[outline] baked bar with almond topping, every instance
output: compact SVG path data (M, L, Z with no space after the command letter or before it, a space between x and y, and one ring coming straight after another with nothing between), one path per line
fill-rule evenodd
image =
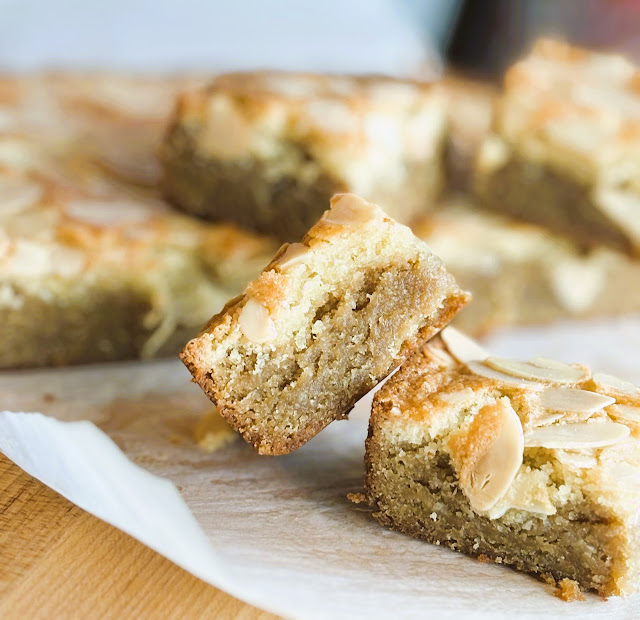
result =
M499 92L494 85L455 74L449 74L434 84L434 88L442 94L446 103L448 125L446 145L446 166L447 186L452 190L465 191L471 189L476 158L481 146L491 130L494 104Z
M410 229L391 220L381 209L349 193L333 197L330 208L299 243L285 244L257 280L249 285L244 294L230 301L222 312L212 318L200 336L189 342L180 356L197 382L232 426L262 454L283 454L298 448L334 420L345 418L357 400L377 384L451 320L468 299L426 244L414 237Z
M137 154L141 148L153 162L152 135L159 139L162 104L168 112L172 89L158 77L153 97L147 96L151 83L122 80L104 76L35 76L0 79L0 368L56 365L145 357L176 352L230 296L242 290L267 262L277 245L229 226L207 224L172 211L156 194L152 171ZM117 140L112 151L107 148L107 135L127 134L127 140ZM137 107L135 114L120 110L121 98ZM141 169L129 166L131 160L143 165Z
M476 185L479 197L485 207L545 226L555 232L565 235L586 247L602 244L633 255L640 253L640 71L621 56L593 52L550 40L540 40L529 57L515 64L507 73L503 93L494 122L495 133L486 138L478 156Z
M168 200L186 211L211 220L231 220L250 230L276 235L281 241L297 241L321 217L332 194L351 191L382 206L395 219L404 223L427 209L442 185L446 115L442 93L428 84L377 77L352 77L270 72L219 75L209 86L182 94L163 148L164 186Z
M380 523L424 540L535 574L552 583L568 579L603 596L629 594L636 591L640 574L640 441L640 388L609 375L590 372L586 366L539 358L524 363L490 356L476 343L451 326L427 344L386 383L374 399L366 448L366 497L377 510L374 516Z
M565 237L552 234L541 227L479 210L468 199L448 199L439 210L420 218L412 227L414 234L423 239L442 260L461 286L472 293L474 300L455 317L454 325L474 335L479 335L516 325L543 324L564 319L582 319L622 315L640 311L640 262L625 254L602 246L586 251Z

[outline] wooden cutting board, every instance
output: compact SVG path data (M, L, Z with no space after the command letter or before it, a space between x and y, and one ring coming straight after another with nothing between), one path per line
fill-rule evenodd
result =
M79 508L23 471L0 453L0 619L73 618L240 618L244 620L270 620L276 617L252 607L201 581L134 539Z

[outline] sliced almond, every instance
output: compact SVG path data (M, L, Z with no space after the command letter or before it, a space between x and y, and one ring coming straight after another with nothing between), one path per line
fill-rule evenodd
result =
M633 422L640 423L640 407L637 407L617 404L615 408L613 414L615 417L619 417Z
M539 427L548 425L553 423L565 417L565 413L544 413L536 417L531 421L531 425L535 427Z
M451 367L455 365L455 359L449 355L448 352L441 348L436 347L427 345L423 350L424 354L433 361L441 366L446 367Z
M487 352L475 341L455 328L450 326L441 331L441 337L450 352L459 362L464 363L471 361L484 361L488 356Z
M630 382L621 379L615 376L603 373L595 373L593 376L593 380L598 387L609 388L621 393L636 396L640 396L640 388Z
M599 410L614 403L616 399L594 392L585 390L570 388L550 388L541 393L540 398L540 403L544 408L555 411L561 411L583 413L594 413Z
M0 214L5 215L13 214L22 211L38 202L41 199L43 191L41 186L35 182L20 178L5 176L0 176Z
M322 222L343 226L351 227L363 224L377 217L382 212L377 206L365 201L354 194L347 193L335 195L331 200L331 208L323 215Z
M150 220L156 212L153 204L127 200L82 200L68 203L65 209L66 214L73 219L98 227L110 227L140 223Z
M537 367L563 370L568 367L572 369L572 366L563 362L542 356L538 356L530 360L530 363Z
M277 261L276 266L280 271L284 271L303 261L304 257L310 252L310 248L302 243L291 243L293 244L288 244L284 252Z
M630 432L628 427L622 424L611 422L598 423L581 422L570 424L549 426L529 431L525 434L525 447L537 447L563 449L575 449L598 448L614 444L629 436Z
M524 362L496 357L489 357L483 362L488 366L495 370L517 377L528 380L566 384L579 382L588 378L589 374L583 369L568 365L553 368L538 366L528 362Z
M476 375L490 379L496 380L504 384L521 388L538 389L543 389L543 385L537 382L531 381L517 377L498 371L486 366L484 362L472 361L466 364L469 369Z
M269 314L269 310L253 298L249 298L242 309L238 320L240 329L246 338L255 343L264 343L275 338L277 334L275 325Z
M474 509L481 511L489 510L505 495L513 481L522 463L524 446L522 425L518 416L507 398L502 398L495 403L484 406L474 417L466 434L457 437L450 445L451 455L457 471L460 485Z
M593 455L587 452L575 452L563 450L556 450L556 457L559 462L566 465L580 469L589 469L596 466L598 461Z

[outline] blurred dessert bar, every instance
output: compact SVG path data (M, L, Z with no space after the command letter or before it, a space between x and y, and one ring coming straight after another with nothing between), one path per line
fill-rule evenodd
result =
M268 241L225 225L206 224L171 211L147 185L152 183L152 144L160 138L162 111L168 112L172 89L158 79L152 98L144 81L136 98L136 81L127 82L124 96L120 77L35 76L0 80L0 368L38 366L144 357L177 351L230 296L241 290L269 259L275 247ZM146 116L144 102L155 112ZM113 138L112 151L106 146Z
M441 91L446 102L448 124L446 154L447 186L453 191L468 191L472 184L475 161L478 151L491 130L494 104L497 98L498 90L494 85L452 74L446 76L435 84L435 88Z
M164 187L169 200L186 211L210 220L231 220L249 229L274 235L285 242L298 240L325 210L330 197L337 192L354 192L380 205L394 218L404 223L427 209L443 184L443 164L446 121L444 98L440 90L425 84L375 77L330 76L261 72L223 75L205 88L193 90L182 95L163 147Z
M331 422L345 418L357 401L450 321L470 297L460 289L439 259L408 228L393 221L379 208L349 193L332 198L331 207L299 243L285 244L260 276L248 286L244 294L230 301L221 313L213 317L200 335L187 344L181 356L197 382L233 427L262 454L283 454L299 448Z
M449 199L438 211L420 218L413 226L414 233L427 242L436 255L440 257L463 288L472 292L473 302L461 311L454 321L456 325L476 335L483 335L495 329L509 326L539 324L564 319L605 317L640 311L640 262L624 254L602 246L586 252L565 237L550 233L541 227L479 210L465 199Z
M571 580L576 589L594 590L602 596L630 594L637 591L640 574L638 507L640 500L640 388L614 377L590 372L587 367L540 358L525 362L492 357L458 331L447 328L401 368L375 396L366 446L366 495L380 523L413 536L489 561L536 574L553 584Z
M640 73L631 63L619 56L588 51L550 40L540 40L529 57L515 64L507 73L503 95L495 117L495 134L487 138L478 156L477 169L477 192L484 206L526 220L540 224L569 237L586 247L602 244L636 256L640 250Z

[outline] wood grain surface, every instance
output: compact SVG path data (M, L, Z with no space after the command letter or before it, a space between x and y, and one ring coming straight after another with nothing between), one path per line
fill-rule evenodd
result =
M270 620L276 617L252 607L201 581L134 539L79 508L23 471L0 453L0 619L77 618L238 618L244 620Z

